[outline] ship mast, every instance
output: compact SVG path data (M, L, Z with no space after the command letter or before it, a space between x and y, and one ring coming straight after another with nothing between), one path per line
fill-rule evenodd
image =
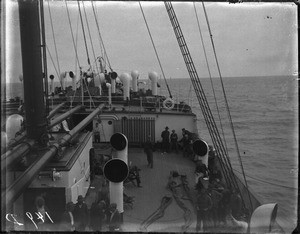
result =
M43 86L43 76L42 49L39 8L39 1L18 1L19 6L20 28L21 47L22 55L22 61L24 85L25 120L26 131L28 138L36 140L43 145L47 144L47 124Z

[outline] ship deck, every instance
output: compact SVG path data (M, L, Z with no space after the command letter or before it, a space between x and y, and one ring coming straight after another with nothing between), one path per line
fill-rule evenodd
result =
M140 231L141 225L149 216L159 208L162 198L167 195L172 197L172 193L167 187L168 179L170 172L176 170L180 175L184 174L187 175L189 185L193 198L196 194L196 190L194 190L194 163L190 160L186 158L183 158L181 152L177 153L170 153L162 154L159 152L154 152L153 156L154 160L154 164L153 168L148 168L147 165L146 155L141 148L130 148L128 154L128 162L132 162L132 165L138 166L141 170L140 172L142 188L139 188L130 183L126 184L124 191L128 196L134 197L134 203L132 209L128 206L124 206L122 231L127 232L133 232ZM163 216L147 227L146 232L182 232L181 226L185 224L184 217L183 218L184 212L177 204L174 198L171 203L166 209ZM92 183L85 200L89 208L96 197L97 190L101 189L103 177L97 177ZM195 232L196 224L196 213L191 201L186 199L188 197L184 196L185 199L180 199L191 212L191 224L186 231L189 232ZM107 230L105 227L103 231Z

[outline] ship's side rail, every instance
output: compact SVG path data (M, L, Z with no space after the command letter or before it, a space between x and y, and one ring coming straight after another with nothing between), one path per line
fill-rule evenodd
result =
M183 101L176 103L171 101L171 105L167 106L165 103L166 98L162 96L152 96L134 97L125 101L122 96L112 96L111 99L112 104L121 105L125 107L137 107L142 112L158 112L156 111L163 112L169 111L171 112L192 113L192 108L187 103ZM75 106L80 103L82 103L82 96L73 96L71 97L61 96L59 97L55 97L50 99L50 106L55 106L65 101L69 101L71 106ZM91 109L95 106L99 105L101 103L105 102L109 102L109 96L94 96L91 99L88 95L83 97L84 106Z

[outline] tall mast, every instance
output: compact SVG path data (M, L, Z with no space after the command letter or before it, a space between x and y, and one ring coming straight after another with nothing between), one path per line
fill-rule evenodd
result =
M40 139L47 139L47 123L45 109L45 105L43 89L43 79L42 50L39 10L39 1L26 1L18 0L19 7L20 29L23 73L24 87L25 118L25 124L28 137L37 140L41 143L45 144L48 141L41 142Z

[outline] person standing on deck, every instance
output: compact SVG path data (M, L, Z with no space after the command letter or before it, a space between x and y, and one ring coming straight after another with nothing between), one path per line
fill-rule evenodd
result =
M206 232L208 228L209 216L209 212L212 206L212 201L205 188L202 188L199 193L197 197L197 218L196 231L199 232L201 228L201 220L203 223L203 232Z
M169 142L170 134L168 130L170 128L166 127L165 126L165 130L161 133L162 141L162 152L164 153L168 153L169 149Z
M191 153L190 144L190 140L188 134L187 134L178 142L182 142L183 156L184 157L189 157Z
M61 222L61 226L60 230L63 231L74 231L75 229L74 222L74 218L73 214L74 206L73 202L68 202L66 205L66 209L62 216Z
M73 214L74 214L75 227L76 231L85 231L86 225L87 227L88 219L88 209L86 204L84 203L84 199L82 195L79 195L77 201L76 205L75 206Z
M178 144L177 140L178 142L178 137L175 131L176 130L172 130L172 132L170 136L171 145L170 146L170 151L174 150L174 148L177 154L178 152Z
M151 141L151 136L148 136L147 140L144 146L144 152L146 153L147 157L148 164L147 166L151 168L153 168L153 145Z
M100 143L100 130L99 123L97 122L94 129L93 128L94 138L94 142L96 143Z

